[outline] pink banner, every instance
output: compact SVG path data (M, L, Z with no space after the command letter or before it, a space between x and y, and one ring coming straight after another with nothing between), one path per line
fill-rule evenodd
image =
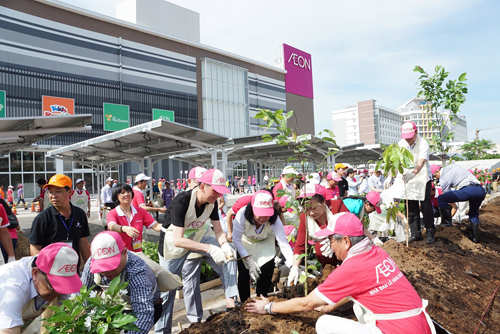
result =
M297 49L283 43L285 70L287 71L285 78L286 92L306 97L313 99L313 97L312 63L310 54Z

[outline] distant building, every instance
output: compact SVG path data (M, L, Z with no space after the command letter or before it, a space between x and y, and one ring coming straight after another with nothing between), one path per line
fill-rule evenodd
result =
M432 130L429 124L432 121L428 118L425 108L429 108L424 98L416 97L405 103L396 110L379 105L375 99L357 102L356 105L347 107L343 109L332 111L333 131L338 145L343 146L360 143L364 143L365 145L380 144L388 145L399 141L401 137L400 133L401 125L407 121L412 121L417 125L418 131L425 138L430 139L436 130ZM467 124L465 116L460 115L445 126L445 133L452 131L455 138L452 143L447 143L452 149L452 151L457 151L467 139ZM449 113L444 112L445 116Z

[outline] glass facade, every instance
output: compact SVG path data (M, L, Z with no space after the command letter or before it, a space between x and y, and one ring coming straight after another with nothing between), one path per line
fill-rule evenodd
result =
M249 115L248 70L222 62L204 58L202 60L203 128L208 131L216 133L220 135L235 138L243 137L249 135Z

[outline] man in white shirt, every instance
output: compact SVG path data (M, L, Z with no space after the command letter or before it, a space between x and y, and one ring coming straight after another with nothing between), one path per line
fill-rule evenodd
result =
M379 170L374 173L368 178L368 183L369 191L374 191L379 193L383 193L382 192L384 189L383 185L381 181L381 174L382 174L380 170Z
M423 201L409 200L408 205L409 222L412 236L409 241L417 241L422 240L420 228L420 213L422 213L426 231L426 241L430 244L435 242L434 236L435 230L432 204L431 197L432 175L429 160L429 152L430 148L427 140L418 135L415 123L411 122L405 122L402 127L402 138L399 142L398 145L407 149L413 154L415 167L412 171L404 174L403 177L405 184L415 177L423 168L427 170L427 181L425 185L425 197Z
M106 180L106 184L101 190L101 199L102 217L101 222L104 230L106 231L107 229L107 212L115 208L117 206L116 205L112 200L113 181L115 180L110 177L109 176Z
M21 328L25 321L33 319L40 315L44 311L44 306L59 296L78 292L83 287L77 272L78 255L75 250L64 243L58 242L43 248L37 256L25 257L18 261L6 264L0 268L0 333L11 333L16 334L21 333Z

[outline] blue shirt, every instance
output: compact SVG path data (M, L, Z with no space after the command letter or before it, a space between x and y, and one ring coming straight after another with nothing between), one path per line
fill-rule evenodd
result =
M443 193L448 192L452 188L456 188L460 189L467 186L476 184L480 184L476 177L466 169L459 165L455 164L451 164L442 169L441 168L441 172L439 182L442 188Z
M154 303L160 299L160 291L154 274L144 261L129 251L127 251L127 263L125 268L121 275L125 274L124 278L129 284L127 288L133 312L137 318L136 325L141 331L128 331L128 333L135 333L146 334L150 331L154 324ZM95 285L94 276L90 271L91 258L89 258L86 264L81 278L82 284L89 288ZM102 275L101 285L109 285L111 281Z

